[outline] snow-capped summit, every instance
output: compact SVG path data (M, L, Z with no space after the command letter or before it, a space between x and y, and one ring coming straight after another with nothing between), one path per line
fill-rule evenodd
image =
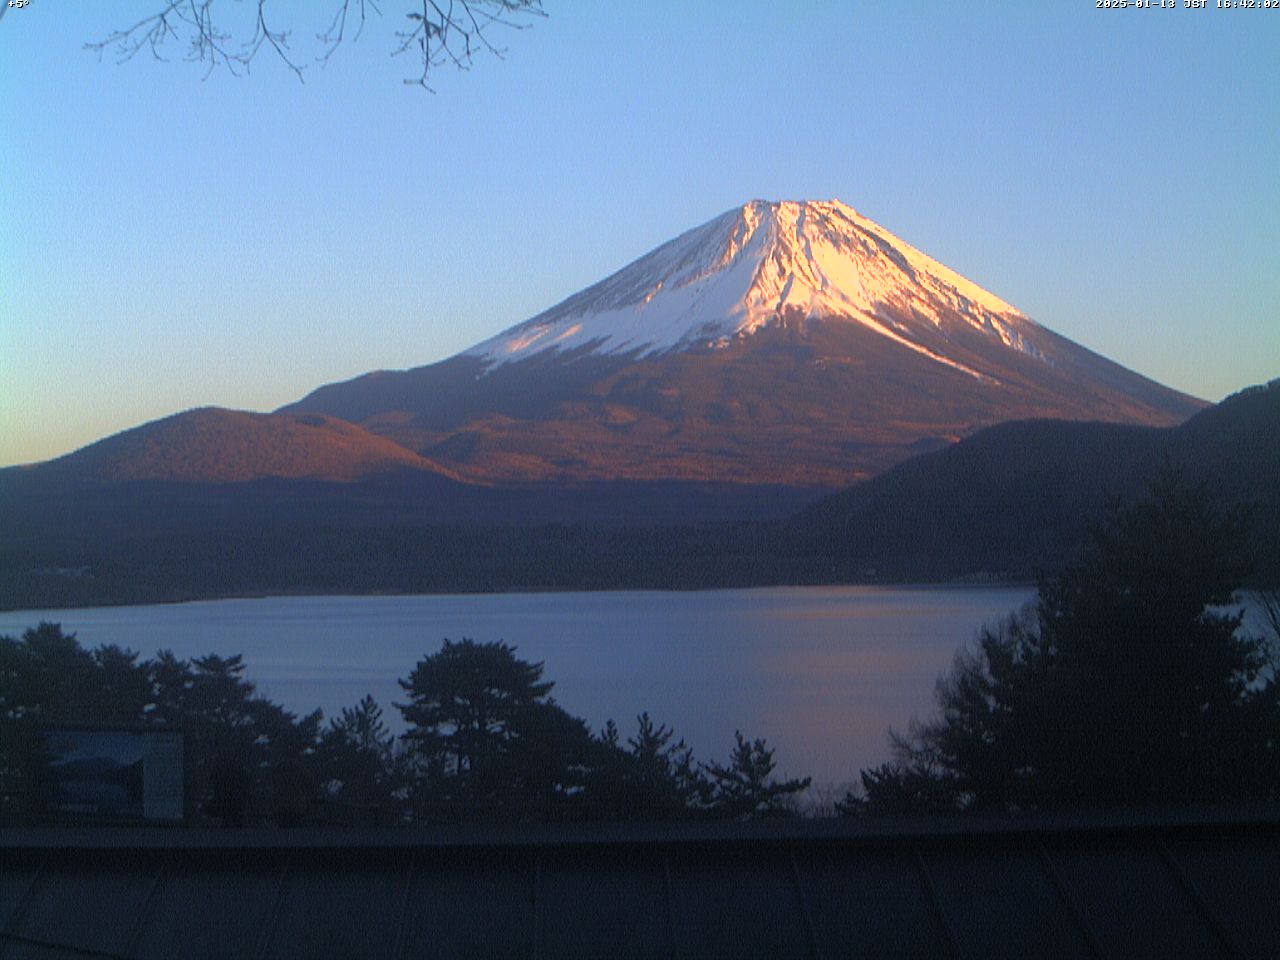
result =
M377 372L320 388L288 409L333 415L395 441L466 479L492 483L667 480L836 487L1004 420L1039 418L1104 420L1162 425L1179 422L1202 406L1040 326L998 297L937 262L841 202L764 202L757 199L682 234L615 273L543 312L447 360L410 370Z
M860 325L908 348L978 377L982 375L936 349L937 334L961 323L985 332L1007 346L1037 356L1040 351L1023 335L1032 322L1009 304L912 247L841 201L753 201L674 238L602 281L466 352L495 364L527 358L543 351L587 348L594 352L648 357L675 351L723 347L766 326L801 319L827 318Z

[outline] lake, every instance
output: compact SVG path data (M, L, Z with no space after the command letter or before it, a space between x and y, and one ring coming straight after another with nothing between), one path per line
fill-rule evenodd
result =
M0 634L15 635L42 619L60 623L86 646L114 643L150 656L166 648L185 658L211 653L244 655L248 675L261 693L299 713L320 707L329 717L371 692L399 728L397 678L407 676L417 661L448 639L506 640L524 660L543 661L557 702L598 729L611 717L627 737L641 711L674 728L701 760L727 760L736 728L777 748L778 773L826 784L852 782L860 769L887 759L887 728L905 728L912 715L929 715L936 679L983 624L995 621L1034 596L1030 587L816 587L674 592L604 592L362 597L331 596L223 600L166 605L0 613Z

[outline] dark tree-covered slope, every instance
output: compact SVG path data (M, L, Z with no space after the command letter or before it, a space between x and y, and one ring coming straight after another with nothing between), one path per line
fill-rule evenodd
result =
M1166 458L1225 502L1241 502L1253 505L1254 543L1266 575L1280 578L1276 544L1280 542L1280 380L1243 391L1174 428L1158 429L1111 424L1034 421L997 425L942 451L924 455L813 504L788 524L782 538L784 554L814 562L821 557L846 575L876 579L1028 576L1038 567L1056 565L1072 555L1083 538L1087 520L1100 515L1109 498L1134 496Z

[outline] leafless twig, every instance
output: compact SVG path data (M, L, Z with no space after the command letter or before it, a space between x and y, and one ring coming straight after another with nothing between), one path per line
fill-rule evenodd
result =
M317 35L317 39L324 45L324 49L318 59L322 64L327 64L328 60L344 40L348 16L351 6L351 0L343 0L338 7L329 28L326 32ZM367 11L371 10L375 13L381 15L381 11L373 0L358 0L359 22L353 40L358 40L363 31L367 17Z
M422 0L420 8L405 14L411 22L411 29L395 33L399 43L394 53L398 55L417 49L422 63L420 76L405 79L405 83L429 88L427 82L430 69L444 65L451 65L460 70L469 70L475 53L482 50L501 59L506 51L495 46L489 41L486 31L495 25L516 29L526 29L530 24L520 18L544 15L540 0L446 0L442 5L434 0Z
M290 49L291 30L275 28L268 19L267 0L255 0L254 22L247 38L238 43L214 16L214 0L169 0L156 12L96 42L85 44L85 48L101 56L109 49L120 64L147 49L156 60L165 60L163 53L168 45L186 43L185 60L207 64L206 76L221 65L235 75L246 72L263 47L270 47L287 68L302 82L304 66ZM404 82L430 89L426 83L432 69L447 65L466 71L477 53L484 52L501 58L505 51L491 43L486 32L495 26L517 29L527 29L532 18L545 16L540 0L415 0L407 14L409 29L395 32L393 55L416 51L422 68L418 75ZM349 22L359 16L352 40L360 38L370 12L382 15L378 0L336 0L328 29L315 36L320 48L314 60L324 65L347 38Z

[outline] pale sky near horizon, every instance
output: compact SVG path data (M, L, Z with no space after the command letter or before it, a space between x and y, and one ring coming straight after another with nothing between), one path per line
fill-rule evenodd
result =
M81 48L159 8L161 0L32 0L0 21L0 465L47 459L124 428L199 405L272 410L331 380L438 361L542 310L685 230L749 199L840 199L1052 329L1162 383L1213 401L1280 372L1280 9L1159 8L1096 9L1095 0L965 3L761 2L632 4L544 0L547 16L528 30L495 34L507 57L479 57L470 73L437 72L434 95L402 84L413 64L389 55L404 4L385 0L360 39L298 81L265 51L246 78L185 63L176 45L165 63L144 55L120 66ZM319 0L272 2L305 60Z

